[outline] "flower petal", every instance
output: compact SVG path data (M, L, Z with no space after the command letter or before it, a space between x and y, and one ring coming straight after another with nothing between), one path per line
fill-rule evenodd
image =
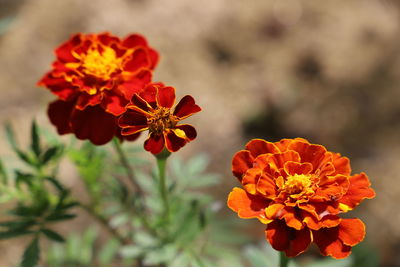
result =
M289 144L288 149L293 150L299 153L301 160L301 162L308 162L312 164L315 170L319 168L320 168L322 162L324 161L325 157L326 150L323 146L310 144L307 142L302 141L304 140L297 140Z
M73 132L70 126L70 117L75 105L75 101L70 101L66 102L66 101L57 100L49 104L47 112L50 120L52 124L56 126L57 130L60 135L69 133Z
M148 70L142 70L134 75L125 75L123 80L118 86L118 91L125 96L126 99L131 99L135 93L139 93L140 92L144 89L145 85L149 83L151 81L152 77L152 73Z
M165 141L164 140L164 136L160 135L155 135L151 133L146 141L145 140L144 147L145 149L153 154L159 154L164 148Z
M292 228L287 227L283 220L276 220L268 224L266 231L266 237L269 242L274 249L285 252L286 256L290 257L294 257L300 254L306 250L309 246L312 240L310 231L307 227L299 231Z
M254 218L258 218L262 222L267 224L270 220L265 219L265 209L269 202L269 201L264 199L260 197L249 194L244 190L240 188L235 187L231 193L229 194L227 204L229 208L238 213L238 217L246 219Z
M158 87L157 98L157 105L165 108L171 108L175 102L175 88L167 86L168 87Z
M280 152L278 148L272 143L261 139L254 139L252 140L246 144L246 150L250 151L250 152L254 158L258 156L259 155L269 153L278 153Z
M188 124L180 124L182 125L178 125L174 128L181 130L185 133L187 139L191 141L195 139L197 137L197 133L194 127Z
M365 226L363 222L359 219L355 218L357 219L343 219L340 224L339 227L339 231L338 235L344 244L350 246L354 246L359 243L364 239L365 235Z
M348 158L346 157L342 157L341 154L337 153L332 153L332 160L335 170L335 174L337 174L350 175L351 171L350 162Z
M249 151L245 150L241 150L235 154L232 160L232 171L234 176L236 176L241 182L243 174L248 170L248 169L252 167L254 158Z
M101 105L105 110L105 111L114 115L114 116L118 116L124 113L126 109L125 108L129 101L122 95L113 90L114 91L109 91L105 92L102 100Z
M78 60L73 56L74 55L70 52L81 43L81 34L75 34L69 40L58 47L55 51L57 58L62 62L78 62Z
M187 142L187 140L186 135L184 131L179 129L171 129L165 133L166 148L171 152L175 152L177 151L184 146Z
M288 175L303 174L307 175L308 173L309 175L313 168L313 167L311 163L305 162L307 163L302 163L290 161L288 161L284 163L284 169L287 174Z
M133 34L128 36L122 41L122 45L128 48L134 48L140 46L147 47L148 44L147 43L146 39L142 36L138 34Z
M349 180L350 184L346 194L338 201L343 205L347 207L345 211L351 210L358 205L365 199L370 199L375 197L375 193L373 189L370 188L370 182L367 175L365 173L361 173L350 177Z
M143 68L146 68L150 66L150 62L148 54L145 49L141 48L138 48L132 53L131 58L127 61L123 67L124 71L135 72Z
M76 108L80 110L84 110L86 107L91 106L95 106L101 103L102 96L99 94L92 95L82 92L77 99Z
M92 107L90 106L83 110L76 110L72 113L71 122L71 127L77 138L82 140L89 139L93 144L98 145L102 145L110 141L119 129L117 125L116 117L104 111L101 107L97 106Z
M134 126L147 126L147 119L145 115L144 114L137 111L128 110L123 114L122 114L118 120L118 125L122 128L124 128Z
M313 231L313 238L315 242L319 248L322 255L327 256L331 256L336 259L340 259L345 258L351 254L351 246L345 245L339 238L339 227L332 228L322 228L317 231Z
M76 97L79 88L66 81L64 77L55 77L54 78L53 73L50 72L45 75L38 83L39 86L43 86L46 87L51 90L52 93L58 96L61 100L68 101L69 101Z
M193 97L188 95L185 95L180 101L175 108L173 115L177 116L181 120L182 120L200 111L201 111L201 109L197 104L196 106L195 101Z

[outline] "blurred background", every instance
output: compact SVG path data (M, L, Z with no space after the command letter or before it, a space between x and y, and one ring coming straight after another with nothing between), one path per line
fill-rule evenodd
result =
M324 144L330 151L339 152L351 158L354 173L365 171L369 176L378 196L373 200L365 201L352 216L360 216L367 225L367 238L365 242L379 256L380 266L400 266L400 208L400 156L400 2L393 0L251 0L205 0L199 1L177 0L96 0L90 1L68 0L0 0L0 123L11 120L21 140L26 140L31 119L36 117L41 126L55 132L45 114L47 103L55 98L50 92L35 85L54 59L53 49L75 32L109 32L122 37L135 31L146 36L151 46L160 52L161 58L153 79L176 87L179 96L192 94L204 111L190 119L199 131L198 139L183 149L181 155L191 155L202 152L209 155L212 163L210 170L223 174L225 182L213 191L223 203L231 189L239 184L230 173L230 162L234 153L242 148L248 140L255 137L275 141L288 137L303 137L314 143ZM0 241L0 266L12 266L18 261L23 249L23 240ZM78 231L94 223L86 217L64 226L64 231ZM70 185L75 186L74 173L64 166L63 171ZM8 156L9 150L2 137L0 143L0 156ZM225 216L237 216L224 207ZM259 234L262 230L256 221L255 230Z

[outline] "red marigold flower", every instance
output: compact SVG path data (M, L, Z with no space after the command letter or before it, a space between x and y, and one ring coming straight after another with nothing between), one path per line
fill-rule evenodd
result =
M165 147L171 152L176 152L187 143L195 139L197 135L195 128L191 125L185 124L177 125L180 121L202 110L196 103L192 96L187 95L183 97L173 110L172 106L175 104L175 88L158 84L150 84L141 92L132 97L131 102L127 107L127 111L119 118L119 125L122 129L122 135L127 136L138 133L142 131L149 130L149 136L144 145L146 150L154 154L160 153Z
M122 114L133 95L143 89L145 85L151 82L152 72L158 61L158 53L153 49L149 47L144 37L136 34L130 35L122 40L108 33L100 34L76 34L55 50L57 59L53 64L53 69L49 72L39 81L37 85L46 87L59 98L49 105L48 114L51 121L57 128L60 134L73 132L80 139L88 139L98 145L106 143L119 132L116 121L116 117Z
M375 194L365 173L351 175L351 171L349 159L337 153L330 152L320 145L311 144L305 139L298 138L294 139L286 139L273 143L258 139L251 140L244 149L234 155L232 163L232 171L242 184L243 188L234 188L229 195L227 205L242 218L256 218L266 225L266 237L274 249L285 252L288 257L294 257L305 251L312 242L316 243L320 249L322 255L331 256L338 259L347 257L351 252L351 248L363 240L365 233L365 226L360 219L345 219L338 217L342 213L348 212L357 206L365 199L372 199Z

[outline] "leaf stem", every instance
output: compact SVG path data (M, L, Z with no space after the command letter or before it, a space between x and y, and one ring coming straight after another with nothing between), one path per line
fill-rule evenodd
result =
M128 161L126 156L121 146L121 144L118 138L114 138L113 140L113 144L116 151L119 157L121 163L124 167L127 173L129 180L131 183L135 188L139 196L140 197L141 197L145 194L144 193L141 187L137 182L135 178L134 172Z
M278 266L283 267L287 267L289 262L289 258L286 256L284 252L280 252L280 265Z

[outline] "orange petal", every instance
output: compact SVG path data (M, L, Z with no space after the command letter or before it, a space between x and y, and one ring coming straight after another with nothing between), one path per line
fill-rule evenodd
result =
M339 237L345 245L352 246L354 246L359 243L364 239L365 235L365 226L363 222L359 219L355 218L357 219L343 219L340 224L339 227Z
M300 254L306 250L309 246L312 240L310 230L307 228L297 231L292 228L287 227L283 220L276 220L268 224L266 231L266 237L269 242L274 249L285 252L286 256L290 257L294 257Z
M284 205L279 203L275 203L275 204L270 205L265 209L265 213L268 219L276 219L280 217L281 210L286 206Z
M313 167L311 163L302 163L290 161L289 161L284 164L284 169L287 175L304 174L308 174L312 171Z
M243 174L248 170L248 169L252 167L254 159L251 155L249 151L245 150L241 150L235 154L232 160L232 171L234 176L236 176L241 182Z
M304 226L303 227L302 219L299 215L296 209L292 207L285 207L284 211L282 214L281 219L284 219L286 223L287 226L293 228L297 230L301 230Z
M323 227L325 228L329 228L336 227L341 221L340 217L339 217L335 215L328 214L324 216L321 218L316 217L314 214L307 212L303 210L301 213L302 219L303 217L303 221L310 229L314 230L318 230Z
M339 201L341 203L345 205L350 209L352 209L358 205L365 199L370 199L375 197L375 193L373 189L370 188L370 183L368 177L365 173L361 173L350 177L349 182L350 180L350 184L348 189L346 193Z
M334 166L335 170L335 174L337 174L350 175L351 171L350 162L348 158L346 157L342 157L341 154L337 153L332 153L332 162Z
M260 169L256 168L249 168L243 176L242 180L242 184L248 193L255 195L256 194L256 190L257 184L260 178L262 173Z
M314 170L318 169L325 158L326 149L322 146L320 145L316 145L307 143L302 140L296 140L289 144L288 149L296 151L299 155L301 159L301 162L308 162L312 164L314 168Z
M335 201L341 198L347 191L349 187L349 180L348 176L341 175L338 175L334 176L327 176L322 178L319 184L319 186L320 186L316 192L315 196L311 199L316 200L330 200Z
M272 143L261 139L254 139L252 140L246 144L246 150L250 151L253 157L257 157L259 155L269 153L278 153L280 152L278 148Z
M269 201L261 197L249 194L244 190L240 188L235 187L231 193L229 194L227 203L228 207L232 209L233 211L237 212L239 217L244 219L257 218L262 222L267 223L270 221L265 218L265 208L269 205Z
M334 228L322 228L317 231L313 231L313 237L314 241L318 246L322 255L327 256L331 256L336 259L340 259L345 258L351 254L351 247L344 244L339 238L339 226Z
M306 139L300 138L297 138L293 139L283 139L279 141L274 143L278 148L281 152L284 152L288 150L288 146L293 142L296 141L300 141L305 143L309 143Z
M261 175L258 180L256 186L257 191L266 197L269 198L273 199L274 198L277 196L277 187L275 183L274 179L267 175Z

